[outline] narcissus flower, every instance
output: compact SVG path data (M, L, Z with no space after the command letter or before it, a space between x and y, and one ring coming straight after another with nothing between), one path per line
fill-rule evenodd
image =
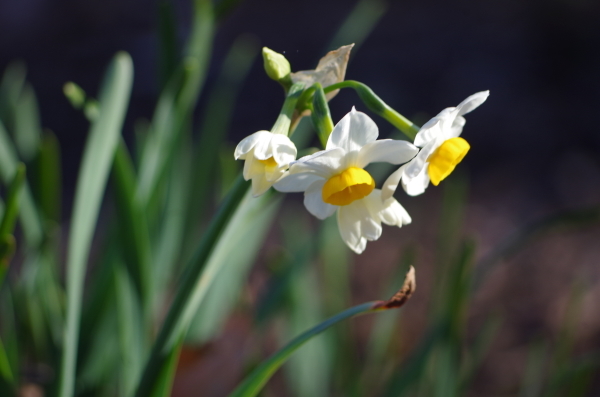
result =
M467 141L459 136L466 121L463 115L472 111L484 102L489 95L489 91L483 91L468 97L456 107L450 107L445 109L429 121L420 129L415 138L414 144L422 148L417 156L411 161L401 167L388 178L382 188L382 200L387 199L392 196L401 180L404 189L410 196L415 196L424 192L430 181L436 186L452 172L457 164L463 159L470 147Z
M254 197L260 196L268 190L285 172L288 169L289 163L296 159L297 151L295 146L288 137L282 134L277 134L263 130L255 133L245 138L237 145L234 155L236 160L241 159L245 160L243 175L244 179L248 180L252 179L252 192Z
M418 150L415 146L405 141L387 140L376 140L378 136L378 129L375 123L365 114L352 109L334 128L328 139L326 149L291 163L289 172L273 186L281 192L304 192L304 203L308 211L319 219L324 219L337 212L338 227L343 240L355 253L362 253L366 246L367 240L372 241L380 237L382 230L381 223L400 227L411 222L410 216L393 197L382 201L380 189L375 189L375 183L371 175L363 169L371 162L388 162L394 164L401 164L413 158Z

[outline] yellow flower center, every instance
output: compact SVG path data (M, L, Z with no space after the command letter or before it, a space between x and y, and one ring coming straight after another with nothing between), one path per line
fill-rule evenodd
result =
M427 161L429 162L428 173L432 183L436 186L452 172L457 164L461 161L470 149L470 145L463 138L457 137L444 141L440 147L433 153L429 157Z
M262 160L258 159L258 161L267 167L277 167L278 165L276 161L275 161L273 157L270 157L265 160Z
M341 173L329 178L322 188L322 199L326 203L338 206L343 206L348 205L357 200L366 197L371 193L375 186L375 182L371 175L363 169L354 167L350 167Z

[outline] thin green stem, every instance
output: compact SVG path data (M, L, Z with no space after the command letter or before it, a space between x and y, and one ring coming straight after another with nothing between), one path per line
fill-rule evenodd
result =
M303 91L304 85L301 83L297 83L292 85L289 90L281 111L276 121L271 130L272 133L276 134L291 135L289 132L293 113L296 108L296 105Z
M361 99L369 109L384 118L408 137L409 139L414 140L420 128L409 120L397 112L387 104L380 98L366 85L357 81L347 80L342 82L331 85L324 88L324 92L328 93L335 90L343 88L351 88L355 90Z
M329 137L334 127L326 97L323 89L320 83L316 83L312 86L316 88L313 96L311 116L312 121L316 129L322 145L325 148Z

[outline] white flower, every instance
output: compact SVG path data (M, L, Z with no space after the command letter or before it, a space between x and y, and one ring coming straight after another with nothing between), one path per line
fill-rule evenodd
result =
M463 115L472 111L484 102L489 95L489 91L482 91L468 97L456 107L450 107L445 109L429 121L420 129L415 138L414 144L422 148L417 156L411 161L401 167L388 178L382 188L382 199L384 200L392 196L401 180L402 185L407 194L414 196L423 193L430 181L436 186L452 172L457 164L463 159L470 147L466 140L459 137L466 121Z
M405 141L387 140L375 140L378 136L378 129L374 122L365 114L357 111L353 108L334 128L327 142L326 149L291 163L289 172L273 186L281 192L304 192L304 203L308 211L319 219L324 219L337 212L338 225L342 238L349 247L357 253L362 253L368 240L373 241L380 237L382 230L381 223L398 226L412 222L410 216L393 197L382 202L380 189L376 189L374 180L364 167L372 162L388 162L394 164L401 164L413 158L418 150L415 146Z
M286 171L290 163L296 159L297 151L296 147L287 136L280 134L275 134L268 131L258 131L242 140L237 146L234 153L235 159L245 159L243 174L245 180L252 179L252 192L254 197L260 196L268 190Z

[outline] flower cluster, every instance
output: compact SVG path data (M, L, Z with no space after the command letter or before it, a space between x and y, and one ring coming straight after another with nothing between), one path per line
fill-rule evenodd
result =
M431 181L436 186L450 174L467 153L470 147L466 140L460 137L465 121L464 115L475 109L487 99L489 92L483 91L470 96L456 107L446 108L420 128L414 137L414 144L406 141L387 139L378 140L379 133L377 125L368 115L353 109L338 122L328 136L325 149L296 160L297 149L286 134L290 126L291 115L282 114L272 131L259 131L243 139L235 150L235 159L245 159L243 175L246 180L252 180L252 191L254 196L261 195L272 186L280 192L304 192L304 205L311 214L322 220L336 214L340 234L345 243L356 253L362 253L366 247L367 241L377 240L382 234L382 223L399 227L411 223L411 217L392 195L400 184L408 195L415 196L423 193ZM384 162L401 166L387 178L381 189L376 189L374 179L365 168L369 163ZM293 108L298 96L289 95L288 99L295 98L293 102L286 101L288 110ZM279 73L279 82L291 80ZM270 50L264 53L272 57ZM388 109L382 105L377 109Z

